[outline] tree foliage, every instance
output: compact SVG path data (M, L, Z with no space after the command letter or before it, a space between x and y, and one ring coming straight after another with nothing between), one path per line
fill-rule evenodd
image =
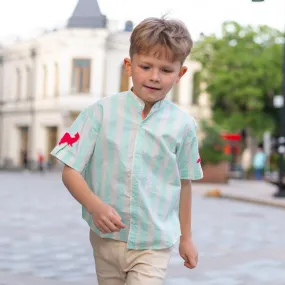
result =
M267 26L260 26L256 28L249 26L244 27L235 22L225 22L222 27L222 36L218 37L215 35L203 36L196 44L192 54L192 58L201 62L203 67L203 79L207 86L207 90L210 95L213 112L213 119L217 123L225 130L232 132L240 131L249 127L256 136L261 136L265 130L275 131L278 124L278 113L273 104L273 96L281 93L282 69L282 51L284 36L280 31Z
M225 143L225 142L221 135L221 131L219 127L217 125L213 124L209 124L209 123L205 121L201 121L200 126L204 137L203 138L200 145L199 152L201 157L202 163L207 164L217 164L223 161L225 161L229 160L229 156L224 153Z

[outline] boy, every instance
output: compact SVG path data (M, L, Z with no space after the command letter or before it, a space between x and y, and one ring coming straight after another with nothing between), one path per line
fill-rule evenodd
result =
M130 57L124 60L128 75L132 77L133 87L130 91L103 98L82 112L55 148L51 153L65 164L62 176L63 182L74 198L83 205L83 217L90 226L90 239L94 254L99 285L161 285L165 277L167 267L173 245L180 239L179 251L186 267L193 268L197 265L198 253L192 239L191 230L191 180L201 179L202 175L196 133L195 120L165 98L167 94L186 72L187 68L183 64L192 47L192 40L186 27L180 21L153 18L149 18L140 23L133 31L130 41Z

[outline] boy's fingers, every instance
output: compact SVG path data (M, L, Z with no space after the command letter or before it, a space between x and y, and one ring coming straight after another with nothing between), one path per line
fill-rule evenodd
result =
M110 232L109 228L105 225L104 224L100 224L99 226L99 230L103 233L105 234Z
M119 227L118 228L115 224L114 225L112 221L107 220L106 222L105 220L105 224L111 232L118 232L120 230Z
M185 261L184 266L190 269L194 269L196 266L197 265L187 262L186 263Z
M113 209L113 212L116 217L120 220L121 220L121 218L119 214L118 214L116 210Z
M189 262L191 265L196 266L197 265L197 261L194 257L190 259Z
M117 216L114 216L112 219L112 221L116 226L121 228L125 228L125 226Z

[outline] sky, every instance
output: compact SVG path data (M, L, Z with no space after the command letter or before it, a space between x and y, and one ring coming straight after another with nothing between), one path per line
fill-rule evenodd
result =
M229 20L234 20L242 24L250 24L254 25L265 24L277 28L281 30L285 30L285 0L269 0L254 3L250 0L98 0L102 13L106 15L110 20L118 20L123 22L130 19L136 23L146 17L153 16L160 16L167 13L170 17L182 19L188 27L193 38L197 38L200 33L208 34L213 33L219 34L222 22ZM0 42L9 41L17 37L22 38L30 37L46 29L62 26L71 15L78 0L0 0Z

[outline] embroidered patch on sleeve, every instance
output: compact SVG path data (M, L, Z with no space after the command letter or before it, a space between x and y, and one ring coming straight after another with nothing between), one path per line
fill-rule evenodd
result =
M80 136L78 132L77 132L73 138L70 134L71 133L66 132L68 133L65 133L59 142L59 145L66 143L70 146L72 147L74 143L75 143L79 140Z

